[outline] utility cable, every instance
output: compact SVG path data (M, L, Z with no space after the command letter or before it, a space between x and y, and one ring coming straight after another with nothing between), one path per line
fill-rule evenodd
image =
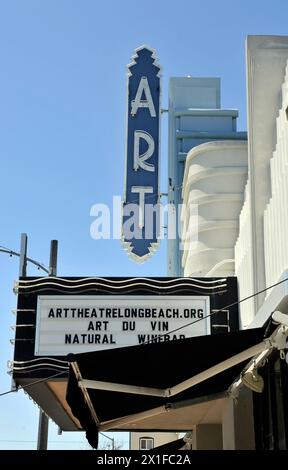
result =
M164 333L157 335L157 338L173 333L180 330L211 317L216 314L220 312L228 309L234 306L239 305L243 302L244 302L261 294L274 287L283 283L284 282L288 281L288 278L286 278L282 280L265 288L238 301L236 301L212 312L211 313L204 316L177 328L174 329ZM142 343L140 344L148 344L152 342L158 342L157 339L155 340L152 339Z
M24 390L29 387L40 383L46 382L46 381L56 377L65 373L64 371L61 371L46 378L37 380L28 384L22 386L18 386L14 391L13 389L2 393L0 393L0 397L1 397L8 394L16 392L22 389L23 390Z

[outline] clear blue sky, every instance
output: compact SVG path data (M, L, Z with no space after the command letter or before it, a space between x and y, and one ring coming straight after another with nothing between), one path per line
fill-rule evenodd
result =
M243 0L237 2L208 0L201 2L193 0L179 0L175 2L148 0L141 4L131 0L101 2L96 0L0 0L0 221L0 245L18 250L21 231L29 235L29 256L48 264L50 239L59 239L58 275L141 276L166 275L166 250L165 241L151 260L143 265L137 265L130 261L117 240L94 241L90 237L90 207L97 202L111 204L113 195L121 195L123 189L125 134L126 67L135 48L145 43L156 49L163 72L162 106L166 108L169 76L219 76L222 81L222 108L239 108L238 130L245 130L245 38L247 34L287 34L288 4L282 0ZM23 392L0 397L0 449L35 449L37 439L38 409ZM14 336L10 326L16 321L10 312L16 305L16 298L11 291L18 274L18 261L0 253L0 311L1 317L0 340L0 393L10 389L10 378L7 374L6 361L13 358L13 349L8 340ZM58 437L56 426L50 425L49 449L88 449L83 433L67 433ZM161 170L161 189L166 192L167 150L167 114L162 117ZM127 438L115 436L117 440L127 442ZM30 268L29 274L40 274Z

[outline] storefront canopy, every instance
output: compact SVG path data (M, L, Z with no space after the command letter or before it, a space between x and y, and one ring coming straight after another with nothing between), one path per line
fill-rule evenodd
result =
M192 425L203 421L204 417L210 422L219 422L225 398L225 393L247 363L249 359L263 350L263 328L254 329L166 342L146 344L124 348L103 351L69 355L70 368L66 399L71 408L73 414L80 422L91 446L97 447L99 430L148 430L152 431L167 430L190 430Z

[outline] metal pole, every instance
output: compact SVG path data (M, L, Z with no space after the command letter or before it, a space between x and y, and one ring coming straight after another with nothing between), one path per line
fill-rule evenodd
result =
M57 264L58 246L58 241L56 240L52 240L51 243L50 248L50 252L49 271L49 276L57 276Z
M27 273L27 249L28 239L27 234L23 233L22 232L21 237L20 253L19 272L19 277L26 277Z
M39 415L38 435L37 450L47 450L48 438L48 431L49 419L45 413L41 409ZM58 240L51 240L50 251L49 272L49 276L57 276L57 262L58 244Z
M49 421L47 415L42 411L44 410L40 409L39 414L38 435L37 446L37 450L47 450L48 436L48 429Z
M20 249L20 253L15 255L19 255L19 278L22 277L26 277L27 273L27 251L28 239L27 234L23 233L21 235ZM14 380L15 379L12 379L11 386L11 390L17 390L17 386ZM5 249L2 251L7 252Z
M106 438L112 441L112 450L115 450L115 441L114 437L112 438L108 436L109 435L102 433L104 432L99 432L99 434L100 434Z

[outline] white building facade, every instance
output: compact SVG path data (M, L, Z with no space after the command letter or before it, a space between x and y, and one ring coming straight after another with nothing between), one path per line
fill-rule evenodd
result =
M182 188L183 205L181 218L184 250L180 254L184 276L219 277L236 276L238 280L239 298L239 316L240 330L264 326L275 310L288 315L288 247L287 243L288 221L288 37L272 36L248 36L246 45L247 59L247 89L248 147L244 139L215 139L187 149ZM253 393L243 386L237 400L233 397L227 398L218 426L218 433L221 437L218 449L288 449L288 372L287 361L279 359L279 353L259 369L265 383L263 393ZM194 426L194 449L216 448L210 432L202 432L199 426ZM203 439L196 441L200 432Z
M288 103L287 82L288 37L274 36L250 36L247 40L247 93L248 115L248 177L244 204L241 212L239 237L235 246L235 274L238 278L241 298L262 291L286 277L288 257L286 240L287 234L287 213L288 209L287 188L287 153L288 149L287 136L287 107ZM261 293L242 305L240 317L243 328L263 323L272 311L279 308L286 311L286 306L282 301L284 285L280 286Z

